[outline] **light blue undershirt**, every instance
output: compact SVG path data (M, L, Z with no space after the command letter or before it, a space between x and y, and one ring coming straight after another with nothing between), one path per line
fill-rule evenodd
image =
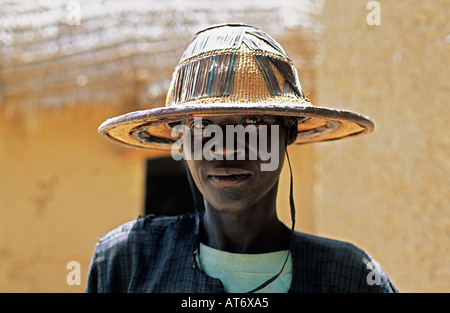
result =
M286 257L288 250L278 251L269 253L255 254L240 254L227 252L215 249L200 243L200 263L201 267L208 276L215 278L220 279L227 293L238 293L247 292L252 290L277 274L281 269ZM289 258L281 275L274 281L267 286L256 292L279 293L286 293L289 289L292 279L292 259L290 254ZM197 264L199 260L197 256Z

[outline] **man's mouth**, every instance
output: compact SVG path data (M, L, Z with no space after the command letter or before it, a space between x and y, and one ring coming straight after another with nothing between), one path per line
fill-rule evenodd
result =
M251 175L251 173L247 171L239 169L219 169L214 171L207 175L208 179L209 179L216 184L223 186L230 186L238 184L248 179Z

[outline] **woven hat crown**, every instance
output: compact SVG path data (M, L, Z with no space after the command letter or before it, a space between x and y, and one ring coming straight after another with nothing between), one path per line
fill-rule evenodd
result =
M287 98L304 99L296 70L292 62L281 46L267 34L252 26L229 24L211 27L197 33L185 51L173 75L166 101L166 106L178 105L188 103L247 103L270 102L275 103Z

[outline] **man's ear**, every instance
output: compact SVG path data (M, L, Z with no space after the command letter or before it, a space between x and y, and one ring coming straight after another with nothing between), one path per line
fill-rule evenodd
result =
M289 145L293 144L296 140L298 132L298 120L294 120L288 127L287 141L287 145Z

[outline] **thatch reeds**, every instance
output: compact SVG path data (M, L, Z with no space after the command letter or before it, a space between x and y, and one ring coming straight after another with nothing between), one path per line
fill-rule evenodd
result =
M316 1L279 0L275 1L265 0L248 2L236 0L224 1L134 1L82 1L54 1L2 1L0 11L0 105L10 115L18 111L36 112L42 108L52 108L56 110L76 104L93 105L124 106L128 109L148 108L162 105L173 70L186 46L196 31L207 25L228 22L241 22L254 25L277 37L283 45L285 41L294 40L299 47L299 38L305 42L309 50L312 39L298 33L315 27L313 19ZM304 50L292 49L288 52L295 61L301 55L307 55ZM298 65L301 71L312 67L310 57ZM310 74L306 73L300 79L308 84Z

